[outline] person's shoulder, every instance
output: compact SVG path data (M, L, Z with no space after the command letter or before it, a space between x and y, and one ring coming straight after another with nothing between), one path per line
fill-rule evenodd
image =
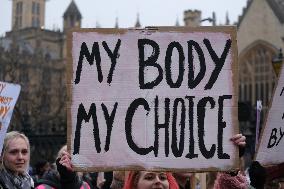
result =
M4 186L0 180L0 189L5 189Z
M249 185L248 189L255 189L253 186Z
M7 177L4 172L3 169L0 169L0 189L5 189L9 188L8 186L9 184L9 180L8 182Z
M4 185L5 187L4 183L6 182L4 182L2 177L0 173L0 189L4 189L5 188Z

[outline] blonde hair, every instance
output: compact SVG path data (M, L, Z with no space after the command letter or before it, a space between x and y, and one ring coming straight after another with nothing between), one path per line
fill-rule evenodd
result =
M10 142L15 139L21 138L26 142L28 150L28 164L26 165L29 165L30 155L30 146L29 139L23 134L17 131L12 131L7 133L4 140L3 147L1 155L1 162L2 160L1 165L2 167L0 168L5 168L4 165L4 156L6 152L8 149Z
M67 151L67 145L63 145L60 150L59 150L57 155L57 159L62 157L63 156L63 152Z

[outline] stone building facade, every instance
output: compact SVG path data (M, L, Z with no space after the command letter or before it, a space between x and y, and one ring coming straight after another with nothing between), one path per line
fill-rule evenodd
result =
M25 0L27 1L19 0L13 0L12 3L12 26L13 30L17 29L21 29L29 27L42 27L45 25L45 21L44 17L45 15L45 0Z
M22 89L12 121L10 129L24 131L31 139L33 153L32 160L38 158L46 158L50 160L54 159L54 155L60 146L66 142L66 103L65 71L66 45L66 32L70 29L76 27L81 27L81 22L82 16L74 0L71 1L63 16L63 31L56 31L44 29L45 0L12 0L12 30L6 33L6 37L0 38L0 80L3 81L17 83L21 84ZM239 101L249 104L249 106L254 107L257 100L263 100L264 113L267 110L276 80L273 70L271 62L278 54L280 48L284 49L284 4L283 0L248 0L247 4L237 24L238 32L239 74ZM196 10L194 11L188 10L184 12L184 20L186 26L199 26L202 21L201 12ZM253 122L241 122L241 129L248 136L249 140L253 140ZM215 26L216 20L214 12L211 21ZM141 26L138 15L137 17L137 23ZM35 150L39 149L46 149L41 152ZM228 20L226 24L230 24Z
M238 22L238 31L237 36L239 59L239 101L247 103L251 108L251 120L248 122L241 122L240 125L243 133L247 136L250 149L248 151L250 155L247 159L250 159L254 152L255 134L255 109L257 100L261 100L263 107L261 125L263 125L264 117L266 114L273 94L275 83L277 82L277 78L273 69L272 62L280 53L279 49L284 49L284 0L249 0Z
M77 27L81 27L81 14L74 1L72 1L65 11L63 19L64 27L63 31L56 31L44 29L45 0L12 0L12 30L6 33L6 37L0 38L0 80L7 82L16 83L21 85L21 91L9 129L14 130L22 131L29 137L31 144L31 163L34 164L37 160L46 159L50 161L54 161L56 153L62 145L66 143L66 127L67 123L66 118L66 80L65 76L66 72L66 33L72 28Z

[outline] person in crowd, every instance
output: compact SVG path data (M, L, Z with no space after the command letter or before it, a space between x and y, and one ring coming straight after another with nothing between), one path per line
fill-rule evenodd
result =
M48 172L51 168L50 163L46 160L41 160L37 162L35 166L36 175L37 175L39 179L42 178L42 177L47 170Z
M214 185L210 187L217 188L223 188L220 186L224 186L228 180L229 183L231 181L236 183L236 185L237 187L239 183L241 185L244 183L245 186L247 187L248 184L244 176L240 174L235 178L231 176L233 175L223 173L219 173L216 181L215 179L215 174L217 173L214 173L214 179L211 181L210 179L210 185ZM192 173L185 173L179 172L181 173L174 173L174 175L179 185L179 188L182 189L188 189L193 188L194 183L189 182L191 181ZM241 134L237 134L231 138L231 140L235 145L239 146L240 150L240 156L242 155L244 147L245 147L246 143L246 137ZM236 179L237 178L236 182L234 179ZM230 188L232 187L227 187Z
M113 189L123 189L125 177L125 172L123 171L114 171L113 174L113 178L110 188Z
M172 174L174 175L174 176L178 184L180 189L190 189L192 188L192 184L195 184L193 183L194 173L181 172L177 172Z
M159 172L139 171L130 171L126 180L125 179L125 184L123 189L150 189L154 188L169 189L179 189L179 187L175 179L170 172Z
M214 187L212 188L217 189L248 189L249 185L249 184L244 174L239 171L235 173L218 173L217 175L217 179L215 180Z
M93 173L85 172L77 172L79 176L80 178L81 176L81 179L89 185L91 189L96 189L98 188L93 185L94 181L95 183L94 179L94 175Z
M98 172L97 175L97 179L96 177L97 182L96 187L99 189L110 189L111 184L113 179L113 172L111 171L109 172Z
M266 170L264 167L262 167L260 163L256 161L253 161L248 171L250 180L250 189L264 189L264 187L266 180L267 175Z
M60 181L60 177L58 172L55 170L51 169L47 171L46 171L40 179L35 183L36 187L36 189L61 189Z
M227 188L234 189L248 189L249 185L249 183L247 179L246 178L245 174L244 174L240 171L233 171L231 172L217 173L217 177L214 183L214 189L229 189ZM244 148L246 144L246 137L241 134L237 134L231 138L231 141L240 148L240 152L239 156L241 157L242 156L244 152Z
M150 189L155 187L165 189L179 189L178 184L172 174L167 172L160 172L138 171L130 171L124 185L123 189ZM65 150L62 154L64 154L58 159L57 163L59 172L63 172L59 175L63 175L67 173L70 176L65 176L66 179L65 184L67 184L70 186L68 188L77 184L71 184L75 179L74 175L76 175L74 171L73 172L73 167L71 161L71 157L69 153ZM242 134L238 134L231 138L232 142L240 147L244 147L246 144L245 140L247 139ZM220 179L217 178L216 189L224 184L223 174L224 173L220 173ZM244 180L242 180L238 183L248 186L248 185L244 176ZM231 174L230 177L234 177ZM225 174L228 175L230 175L226 173Z
M80 178L77 173L73 171L73 167L71 161L71 157L69 153L67 151L67 145L64 145L60 151L59 151L57 160L56 161L57 169L60 175L60 179L61 187L65 189L65 188L72 189L90 189L90 187L87 182L83 181L81 176Z
M30 158L30 146L28 138L23 134L16 131L12 131L7 133L4 140L2 153L1 155L2 165L0 171L0 189L30 189L34 187L33 180L27 172L29 164Z
M40 178L41 179L43 177L44 173L50 170L51 168L50 163L46 160L39 160L35 165L35 175L32 176L33 179L36 184Z
M79 177L77 173L73 171L73 167L72 167L70 154L67 151L67 146L65 145L59 150L56 162L57 170L59 174L60 175L58 175L53 172L47 172L51 174L44 175L42 180L39 181L39 185L35 188L38 189L45 189L49 188L56 189L91 189L88 183L83 181L81 177ZM43 179L47 180L49 182L43 182L42 183Z

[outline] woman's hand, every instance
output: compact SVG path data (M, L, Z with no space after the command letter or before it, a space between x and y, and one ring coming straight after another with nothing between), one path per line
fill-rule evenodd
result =
M65 168L69 171L72 171L73 173L73 166L71 162L71 158L70 154L66 151L64 151L59 161L59 163L65 167L67 167Z
M240 147L245 147L246 143L246 137L241 134L237 134L233 136L230 140L236 145Z

